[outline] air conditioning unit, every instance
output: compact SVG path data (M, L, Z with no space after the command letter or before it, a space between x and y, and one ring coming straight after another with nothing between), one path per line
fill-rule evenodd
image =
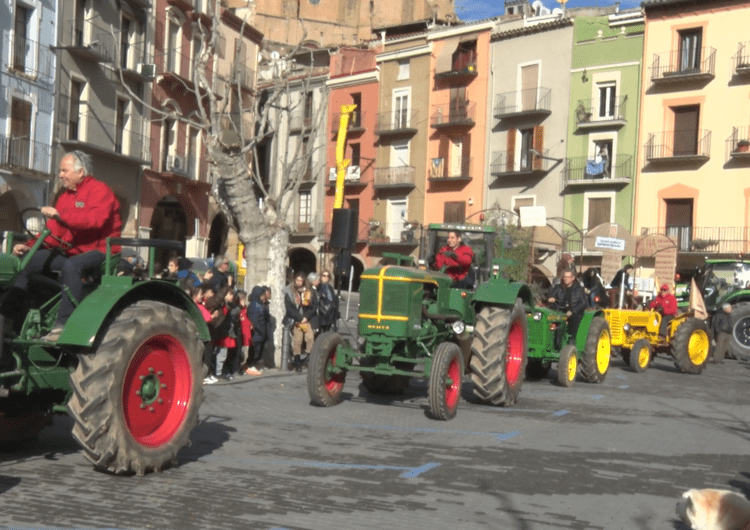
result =
M156 74L156 65L152 63L137 63L137 72L142 76L148 78L154 78Z
M182 173L185 171L185 161L182 156L176 155L169 155L167 159L167 171Z
M346 180L360 181L360 166L349 166L348 168L347 166L346 176Z

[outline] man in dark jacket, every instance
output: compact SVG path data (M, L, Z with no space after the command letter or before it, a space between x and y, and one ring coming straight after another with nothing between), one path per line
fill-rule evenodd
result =
M253 342L253 352L251 358L247 362L248 366L258 368L258 364L262 361L264 348L267 337L267 317L265 307L265 302L268 295L265 286L255 286L252 290L250 296L250 302L247 309L248 317L252 324L253 328L252 340Z
M712 317L712 328L716 342L713 358L714 363L722 364L730 344L732 328L732 321L731 316L732 306L728 303L724 303L719 311Z
M574 343L576 334L585 310L588 306L588 302L584 289L577 280L573 269L566 269L563 273L562 282L553 287L548 300L550 308L566 312L568 327L568 331L570 335L570 343Z

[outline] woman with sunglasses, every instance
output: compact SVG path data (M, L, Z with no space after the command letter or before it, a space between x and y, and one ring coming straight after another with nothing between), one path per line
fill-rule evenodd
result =
M333 288L329 283L331 276L329 270L325 270L321 273L320 280L321 280L317 288L318 292L319 311L318 316L319 332L322 333L331 330L334 326L337 319L336 296Z

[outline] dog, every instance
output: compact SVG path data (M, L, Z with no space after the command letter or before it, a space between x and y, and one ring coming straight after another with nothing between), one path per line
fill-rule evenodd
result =
M676 512L679 518L694 530L750 530L750 501L741 495L732 491L711 489L692 489L685 492L676 507Z

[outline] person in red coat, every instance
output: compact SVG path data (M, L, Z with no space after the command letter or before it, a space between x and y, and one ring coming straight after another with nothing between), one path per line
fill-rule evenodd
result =
M52 342L59 338L65 324L83 295L83 276L100 267L105 260L106 238L121 236L120 204L112 191L106 184L92 178L92 157L80 151L72 151L61 158L59 169L59 178L64 189L54 207L41 207L41 213L48 218L47 225L53 235L46 237L43 245L31 259L27 266L18 276L2 303L2 315L12 319L20 313L30 274L45 270L61 272L63 288L59 312L51 331L41 339ZM29 252L36 240L32 240L24 244L14 245L13 253L17 256L22 256ZM119 246L112 246L112 253L120 252Z
M470 246L463 244L461 234L457 231L449 231L447 238L447 245L441 248L435 258L435 268L440 269L446 265L446 272L453 280L452 288L472 289L474 286L475 279L470 269L473 261L474 255L473 251Z
M669 285L663 284L658 295L649 304L649 309L658 311L662 314L662 318L659 332L660 336L666 336L666 333L669 322L674 318L678 311L678 307L676 297L672 294L671 294Z

